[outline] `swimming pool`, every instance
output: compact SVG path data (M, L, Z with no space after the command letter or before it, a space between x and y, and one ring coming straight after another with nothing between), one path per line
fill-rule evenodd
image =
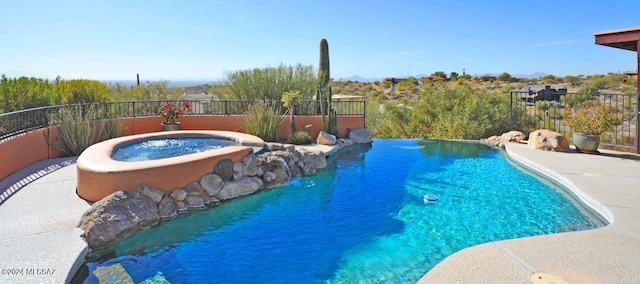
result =
M88 283L98 282L92 273L96 268L120 263L137 283L153 277L164 278L173 283L209 282L216 283L235 283L258 282L279 283L302 282L309 283L372 282L414 282L443 259L457 251L478 244L498 240L569 231L595 228L604 225L601 220L571 200L570 196L552 185L541 181L512 166L501 152L479 144L444 141L412 140L375 140L372 145L359 145L345 149L330 158L328 168L315 176L296 179L292 184L233 201L208 210L189 214L136 235L107 250L92 253L77 278ZM429 193L438 196L438 202L425 204L423 197Z
M124 161L129 162L155 160L197 153L221 148L234 145L240 145L240 143L229 139L210 137L193 137L187 136L185 137L176 137L162 138L139 141L117 148L112 152L112 159L119 161Z

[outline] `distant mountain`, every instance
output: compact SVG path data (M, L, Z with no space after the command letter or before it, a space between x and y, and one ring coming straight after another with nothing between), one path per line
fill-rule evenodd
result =
M336 81L347 81L366 82L371 82L380 81L383 79L379 78L366 78L356 75L345 78L340 78Z

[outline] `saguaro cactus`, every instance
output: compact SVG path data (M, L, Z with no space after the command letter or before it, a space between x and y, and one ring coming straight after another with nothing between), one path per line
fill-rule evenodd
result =
M321 39L319 49L320 54L318 75L319 85L317 96L319 101L322 120L322 126L324 131L335 134L337 130L336 121L336 114L332 107L330 80L330 71L329 54L328 43L326 39ZM327 115L328 117L328 123L327 120Z
M319 67L318 76L320 81L320 85L322 90L330 83L330 72L329 53L328 44L327 40L323 38L320 42L319 49L320 56L319 59Z

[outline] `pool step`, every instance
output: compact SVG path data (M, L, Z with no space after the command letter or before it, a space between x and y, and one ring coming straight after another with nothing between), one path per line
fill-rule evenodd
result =
M99 280L99 284L108 283L134 283L132 278L126 271L120 263L109 266L98 267L93 273Z

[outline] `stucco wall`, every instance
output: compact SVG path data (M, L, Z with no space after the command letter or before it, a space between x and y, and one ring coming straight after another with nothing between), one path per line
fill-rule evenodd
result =
M48 135L55 138L57 127L51 127L34 131L5 140L0 143L0 179L3 179L13 173L33 163L47 159L61 157L60 153L49 147L47 139ZM185 116L179 119L184 130L222 130L244 132L244 116L240 115L195 115L191 116ZM125 118L123 120L127 127L127 135L148 133L160 131L162 120L159 116L147 117ZM364 116L339 116L337 121L339 137L346 137L350 129L364 128L365 124ZM306 125L311 125L310 130L314 139L322 128L321 116L296 116L295 123L298 129L302 129ZM289 116L284 116L283 121L279 128L279 137L286 138L289 134Z

